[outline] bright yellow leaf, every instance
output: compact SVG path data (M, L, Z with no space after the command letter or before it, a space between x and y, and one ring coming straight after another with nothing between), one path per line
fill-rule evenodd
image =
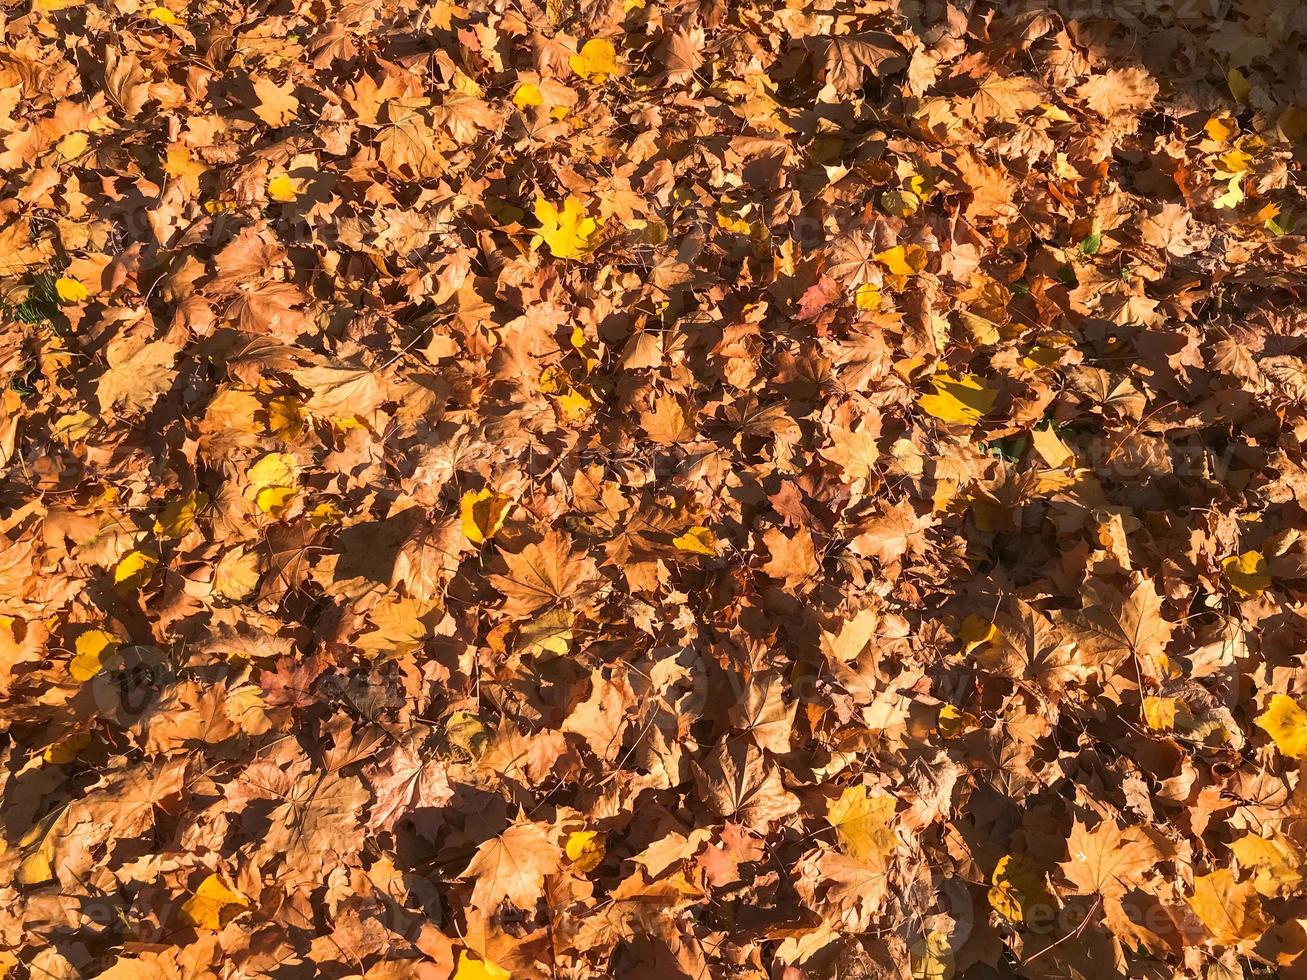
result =
M875 260L885 266L888 272L895 275L906 276L915 275L924 269L928 261L928 252L922 245L911 244L906 246L898 245L876 254Z
M584 875L594 869L602 861L605 854L604 838L594 831L578 831L569 834L565 846L565 853L573 869Z
M897 848L897 838L894 830L896 802L894 796L878 791L870 793L864 784L845 788L839 799L827 802L827 820L836 830L842 850L849 855L862 861L883 861Z
M75 655L69 663L69 672L74 679L80 682L88 681L98 673L118 649L120 645L118 639L106 631L99 629L93 629L79 635L74 643Z
M468 540L476 544L480 544L491 538L502 526L512 505L512 497L486 488L478 491L469 491L463 494L460 503L460 511L463 531Z
M85 152L89 144L89 138L86 132L74 131L61 138L56 148L60 156L66 161L75 159Z
M588 216L581 201L570 194L566 199L561 212L551 203L542 198L537 198L534 208L535 215L540 224L533 246L543 241L556 258L575 259L583 257L590 248L589 236L598 228L595 220Z
M298 492L295 488L283 486L269 486L259 490L255 497L255 502L258 509L275 520L279 520L287 515L295 502Z
M560 607L542 613L520 627L516 647L519 652L531 655L552 654L556 656L562 656L568 653L573 636L573 627L576 615L571 611Z
M672 543L678 550L711 556L717 555L716 538L713 532L707 527L695 525L673 539Z
M273 486L291 486L298 482L298 465L294 457L287 453L273 453L265 454L247 470L246 479L251 487L257 489Z
M290 203L295 201L300 193L299 182L293 179L287 173L279 173L269 179L267 190L268 196L272 201L280 203Z
M1167 730L1174 727L1177 711L1177 700L1172 697L1149 696L1143 699L1143 717L1149 728L1156 730Z
M879 288L871 283L863 283L858 286L855 295L855 302L858 309L869 312L879 309L882 303L882 297Z
M138 590L149 581L158 562L158 558L146 552L134 549L126 553L115 566L113 574L115 585L122 591L128 592Z
M1255 871L1252 881L1258 893L1266 897L1276 897L1287 896L1298 890L1304 879L1303 870L1303 854L1290 839L1278 833L1267 839L1252 833L1248 833L1243 837L1231 843L1230 847L1241 868Z
M1228 175L1228 189L1213 201L1213 207L1217 209L1232 209L1242 202L1246 198L1241 186L1243 175L1239 174Z
M532 83L523 83L518 88L512 98L513 103L519 108L523 109L540 106L544 104L543 94L539 87Z
M172 538L180 538L185 536L193 526L198 512L208 504L208 495L198 491L189 491L170 500L153 524L155 534Z
M594 38L585 43L578 54L569 57L569 65L574 72L592 83L598 83L619 72L619 67L616 60L616 49L610 41L600 38Z
M1267 732L1284 755L1298 759L1307 758L1307 714L1295 699L1283 694L1274 694L1266 711L1255 718L1255 724Z
M473 958L467 949L460 950L458 964L451 980L510 980L510 972L487 960Z
M175 25L183 22L174 12L167 8L162 6L154 6L148 12L148 16L152 19L160 23L167 25Z
M592 406L590 399L576 389L569 389L567 392L558 397L557 402L560 411L566 421L579 421L585 418L590 414Z
M78 279L64 276L57 279L55 285L56 293L60 302L66 305L72 305L85 301L89 295L89 289Z
M250 905L249 899L240 892L228 887L217 874L210 874L203 880L193 896L183 903L182 912L189 922L198 928L218 930L224 927Z
M947 933L932 929L924 936L913 943L909 950L909 963L913 980L951 980L956 971L955 963L956 958Z
M1223 144L1228 142L1238 131L1238 123L1226 113L1218 116L1213 116L1204 124L1204 130L1208 137L1214 142Z
M1272 583L1264 557L1259 551L1249 550L1238 556L1227 557L1222 562L1222 567L1231 586L1235 592L1244 597L1251 598L1261 595Z
M1049 466L1055 469L1074 462L1075 456L1074 452L1064 444L1051 425L1045 428L1031 430L1032 445Z
M919 406L930 415L946 423L974 426L993 407L998 391L988 387L976 376L969 374L957 376L947 373L940 373L932 376L929 380L935 389L934 393L919 396L917 400Z

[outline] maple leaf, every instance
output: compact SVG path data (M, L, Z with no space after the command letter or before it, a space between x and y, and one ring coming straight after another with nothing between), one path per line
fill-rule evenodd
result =
M1141 577L1136 579L1131 590L1124 594L1100 580L1089 580L1084 589L1084 610L1067 615L1066 622L1076 628L1075 638L1082 651L1091 656L1099 663L1114 666L1132 655L1146 662L1155 661L1162 656L1172 634L1173 625L1162 616L1161 600L1151 579Z
M423 760L420 746L415 738L405 743L396 745L381 760L363 771L373 795L370 816L370 826L377 831L391 831L403 819L411 819L419 833L433 840L440 823L439 811L454 795L447 778L446 765L440 760L431 756Z
M1064 874L1080 894L1100 894L1108 898L1119 898L1141 881L1164 856L1157 845L1144 831L1134 827L1121 828L1114 820L1104 819L1091 832L1077 820L1073 825L1067 844L1069 859L1060 864Z
M1255 724L1270 735L1281 752L1291 758L1307 758L1307 713L1295 699L1283 694L1276 693L1271 698L1266 710L1255 718Z
M1001 76L991 72L981 83L971 101L971 111L976 120L983 121L992 119L1001 122L1014 122L1045 101L1044 88L1035 80L1023 75Z
M61 276L55 282L55 290L59 300L63 304L70 305L80 303L86 300L89 295L89 291L85 284L75 278Z
M533 247L545 242L554 257L566 259L580 259L587 255L590 248L590 237L598 227L596 221L587 214L583 202L570 194L565 200L561 211L542 197L537 198L534 207L534 214L541 224L533 241Z
M502 834L482 843L462 875L473 879L472 906L487 911L494 911L505 899L524 910L532 910L543 893L544 877L557 871L561 863L562 852L550 828L541 823L523 822L512 825Z
M769 561L762 566L762 571L769 576L783 581L788 589L798 588L819 570L820 566L817 560L812 535L806 528L801 528L792 535L787 535L781 528L769 528L762 536L770 554Z
M570 864L570 868L580 874L587 874L601 863L605 854L604 840L598 832L585 830L570 833L565 841L564 852Z
M772 821L779 820L797 811L800 801L786 790L775 768L767 766L762 752L751 744L739 741L720 745L709 757L706 767L694 766L696 780L704 797L718 815L735 820L753 830L765 832Z
M151 407L161 394L169 389L177 373L173 366L180 349L177 345L164 341L147 342L130 336L111 343L106 352L109 368L99 378L97 396L102 414L119 409L128 414L140 413Z
M1263 896L1273 898L1291 895L1299 891L1304 880L1304 855L1295 843L1281 834L1275 834L1268 838L1250 832L1229 845L1240 867L1254 871L1252 882L1257 892Z
M260 844L260 852L266 859L281 858L284 875L304 875L306 880L319 880L344 858L357 854L363 844L363 828L356 818L368 801L369 795L359 778L331 773L306 775L297 780L285 795L285 801L269 813L269 827Z
M1237 556L1230 556L1222 560L1222 567L1231 586L1241 597L1251 598L1261 595L1272 583L1264 556L1259 551L1249 550Z
M869 792L865 785L846 787L840 798L827 802L827 820L836 830L842 850L858 860L882 867L897 848L898 840L893 827L897 802L893 796L879 792Z
M587 41L576 55L572 55L568 60L569 67L577 74L592 83L600 83L609 77L618 73L619 69L616 59L616 49L610 40L599 38L594 38Z
M992 886L987 894L990 905L1001 915L1013 922L1024 922L1030 910L1050 907L1053 900L1044 883L1044 876L1038 865L1029 856L1008 854L1000 858L991 877Z
M278 127L285 125L298 115L300 102L293 94L295 85L289 80L280 85L265 77L259 77L253 81L253 95L257 101L253 108L259 119L271 126Z
M672 543L677 550L697 554L712 556L717 555L717 544L715 535L709 528L699 525L695 525L673 538Z
M460 950L456 969L451 980L510 980L511 975L509 971L488 960L471 956L467 950Z
M1259 898L1251 882L1236 883L1232 872L1227 869L1219 869L1209 874L1194 877L1194 894L1187 899L1188 904L1218 945L1236 945L1249 944L1259 938L1268 927Z
M461 526L464 534L473 544L480 544L491 538L502 526L512 505L512 497L485 488L478 491L468 491L462 497L460 503Z
M193 895L182 904L181 909L184 916L189 922L201 929L222 929L250 905L247 897L230 887L216 874L210 874L204 878Z
M997 391L986 386L979 378L971 374L953 375L946 372L931 376L930 382L935 392L917 396L917 403L924 411L943 422L950 424L973 426L991 410L997 397Z
M506 598L501 610L511 617L520 617L540 609L582 599L595 591L602 581L597 568L588 554L573 554L571 538L551 528L540 542L527 545L522 551L503 555L508 573L491 575L489 580Z

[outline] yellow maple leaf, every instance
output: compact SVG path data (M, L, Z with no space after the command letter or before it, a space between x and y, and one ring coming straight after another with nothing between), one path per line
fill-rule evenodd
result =
M511 973L488 960L478 959L471 956L467 949L460 950L458 964L451 980L510 980Z
M1174 727L1177 711L1177 700L1172 697L1149 696L1143 699L1143 717L1149 728L1155 730L1166 730Z
M855 293L855 302L858 309L869 312L879 309L882 303L881 293L878 287L871 283L863 283L858 286Z
M928 252L922 245L911 244L906 246L898 245L878 253L874 256L875 260L885 266L888 272L894 275L906 276L915 275L924 269L928 260Z
M1268 897L1286 896L1296 891L1304 879L1302 870L1303 854L1290 839L1278 833L1267 839L1251 832L1229 845L1241 868L1254 870L1252 883L1259 894Z
M1249 550L1237 556L1230 556L1222 560L1222 567L1231 586L1238 595L1248 598L1260 596L1272 583L1264 557L1259 551Z
M590 249L589 236L598 228L595 220L588 216L582 202L570 194L564 202L562 211L543 198L537 198L534 207L534 212L540 226L533 242L533 248L543 241L555 257L575 259L583 257Z
M272 201L280 203L290 203L296 200L300 192L299 182L283 172L273 176L268 180L267 190L268 196Z
M276 520L280 520L289 513L298 495L298 491L294 487L278 486L269 486L259 490L255 497L255 502L259 510Z
M193 490L173 498L164 508L155 521L153 530L155 534L172 538L180 538L185 536L193 526L198 512L208 504L208 498L205 493Z
M604 838L595 831L578 831L569 834L564 849L572 868L581 874L585 874L594 869L602 861L605 854Z
M241 893L227 886L217 874L210 874L203 880L193 896L183 903L182 912L189 922L198 928L218 930L224 927L250 905L249 899Z
M1228 114L1221 114L1210 117L1204 126L1204 130L1209 139L1216 143L1225 144L1239 131L1238 123Z
M1220 869L1208 875L1194 877L1194 894L1186 900L1194 913L1202 922L1218 945L1235 946L1258 939L1267 927L1260 901L1251 882L1236 883L1232 872L1227 869Z
M62 304L71 305L83 302L89 297L89 291L85 284L74 278L63 276L56 279L55 288L59 300Z
M616 60L616 49L610 41L602 38L595 38L586 42L577 54L569 57L569 65L574 72L592 83L598 83L619 72L619 67Z
M963 644L963 651L967 654L995 639L998 635L998 631L994 623L988 619L977 614L971 614L966 617L961 626L959 637Z
M564 420L573 422L582 420L589 415L592 407L591 400L575 388L569 388L566 392L559 396L556 403Z
M544 98L541 89L535 84L527 82L519 85L512 98L513 103L519 108L524 109L544 105Z
M1013 922L1022 922L1030 911L1036 906L1043 905L1052 908L1052 899L1045 886L1043 873L1031 858L1024 855L1007 854L999 860L991 878L992 887L987 895L991 906L1003 916Z
M273 452L260 457L247 471L246 478L252 488L260 489L271 486L291 486L297 482L298 464L292 454Z
M69 663L69 672L74 679L80 682L88 681L98 673L118 649L120 644L116 637L104 630L93 629L79 635L74 643L75 655Z
M158 562L158 558L144 551L133 549L125 554L116 564L113 573L114 582L120 591L129 592L140 589L149 581Z
M1307 714L1295 699L1283 694L1274 694L1265 712L1254 718L1254 723L1270 735L1281 753L1292 758L1307 758Z
M932 929L924 936L916 940L909 949L909 963L913 980L951 980L955 973L955 955L947 933Z
M182 19L178 17L175 13L166 7L160 6L154 6L148 11L147 16L156 21L162 24L169 25L174 25L182 23Z
M869 793L865 785L857 785L845 789L839 799L827 802L827 820L836 830L842 850L854 858L865 861L885 860L897 847L897 838L892 826L896 805L895 797L881 792Z
M288 440L298 439L304 428L304 418L301 401L293 396L285 395L274 397L269 401L266 411L267 416L266 427L269 433L281 439Z
M935 393L920 395L917 400L918 405L929 414L945 423L973 426L992 408L997 396L997 390L988 387L978 378L971 374L953 375L949 373L937 373L929 379L935 389Z
M281 519L289 512L297 497L298 463L290 453L266 453L247 470L246 477L249 487L248 494L252 496L259 510L275 519Z
M476 544L480 544L491 538L503 525L512 503L512 497L486 488L478 491L469 491L463 494L460 503L460 511L463 531L468 540Z
M73 734L56 742L45 749L42 755L43 761L48 764L59 765L68 764L78 757L79 753L90 743L91 737L89 733L82 732Z
M715 535L709 528L698 525L694 525L673 539L672 543L678 550L711 556L715 556L717 552Z

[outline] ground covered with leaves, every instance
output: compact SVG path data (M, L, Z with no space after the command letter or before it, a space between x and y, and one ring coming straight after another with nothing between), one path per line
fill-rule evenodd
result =
M1078 10L977 2L467 1L22 0L0 18L0 464L0 966L20 977L710 978L1307 977L1307 668L1307 384L1302 165L1307 155L1307 9L1270 0L1121 3Z

